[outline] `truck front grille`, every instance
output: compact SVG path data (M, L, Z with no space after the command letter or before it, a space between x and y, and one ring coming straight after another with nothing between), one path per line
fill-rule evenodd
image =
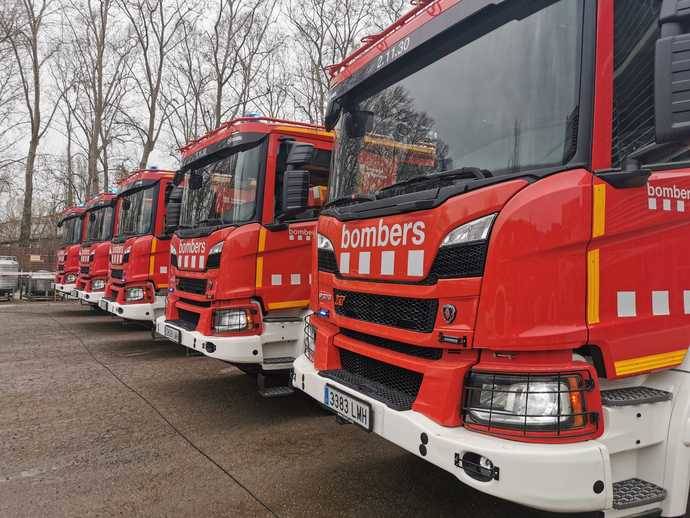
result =
M187 278L181 277L177 277L177 289L180 291L196 294L202 295L206 293L207 282L206 279Z
M334 290L336 313L346 317L378 324L425 333L433 332L438 306L438 301L434 299L417 299L361 293L348 291Z
M379 337L347 329L341 329L341 334L347 337L352 338L361 342L408 355L430 360L441 360L443 349L437 348L416 346L409 344Z
M449 246L440 248L427 279L428 284L435 284L439 279L452 278L458 278L479 277L483 275L488 246L486 242L480 242L472 244Z
M401 411L410 410L419 392L423 378L422 374L378 361L340 348L341 369L320 372L320 375L343 384L385 404L395 410Z

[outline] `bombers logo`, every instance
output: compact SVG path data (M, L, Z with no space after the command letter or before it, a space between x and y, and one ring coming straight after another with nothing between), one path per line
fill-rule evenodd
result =
M649 210L654 211L658 210L666 212L686 213L686 202L690 202L690 189L684 188L680 188L675 185L671 186L655 186L650 183L647 184L648 206Z
M341 248L345 249L350 248L391 247L405 246L409 244L417 246L421 246L425 241L426 237L425 232L425 223L421 221L407 222L399 224L387 225L380 219L377 226L372 226L352 229L348 229L346 225L343 226L341 238Z
M195 241L187 241L180 243L178 254L205 254L206 248L206 243L202 241L199 242Z

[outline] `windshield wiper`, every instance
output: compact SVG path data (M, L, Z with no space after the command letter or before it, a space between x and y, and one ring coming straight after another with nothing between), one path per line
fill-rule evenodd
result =
M493 175L489 170L472 167L465 167L436 173L426 176L420 176L396 183L380 190L376 194L377 198L385 197L385 193L400 189L404 189L410 186L420 184L425 184L436 185L440 183L461 179L470 179L479 180L492 177Z
M370 201L374 201L377 199L375 195L371 194L354 194L340 197L327 203L324 208L334 207Z
M223 219L219 218L209 218L207 219L199 220L196 225L203 226L214 226L219 225L224 223Z

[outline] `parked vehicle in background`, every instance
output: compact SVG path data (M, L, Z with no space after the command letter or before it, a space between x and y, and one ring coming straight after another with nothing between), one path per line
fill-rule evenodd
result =
M10 301L13 297L18 288L19 280L19 264L16 257L12 256L0 256L0 296Z
M111 193L101 193L86 203L84 217L86 228L85 238L79 252L79 274L73 296L92 305L98 305L99 300L103 297L108 276L111 242L115 221L115 206L116 195Z
M104 295L99 302L99 307L125 319L141 321L152 321L164 311L168 282L170 254L170 234L166 229L166 204L173 188L172 183L174 172L154 169L147 169L134 172L118 184L118 193L115 208L117 220L110 251L110 271Z
M71 297L73 291L76 287L76 283L79 272L79 256L80 244L84 238L86 226L83 217L85 211L84 207L70 207L64 210L58 223L61 239L61 245L57 252L57 270L55 278L55 288L56 292L62 295Z
M304 318L308 307L311 278L311 253L316 217L325 198L333 136L314 125L257 117L247 117L231 121L182 149L182 165L175 182L182 188L175 203L181 210L179 226L172 240L170 290L166 315L157 320L156 332L191 349L235 365L246 372L257 375L263 395L278 395L291 392L288 373L296 356L302 349ZM286 205L284 197L297 186L305 192L304 207L296 212Z
M338 126L329 199L319 218L312 304L304 355L295 360L293 384L335 412L341 419L381 436L449 472L476 489L510 501L553 512L605 511L606 516L684 516L690 480L690 253L690 124L687 51L690 38L690 14L686 2L613 0L479 1L441 0L423 3L335 68L326 127ZM412 164L408 157L411 149L434 149L435 160Z

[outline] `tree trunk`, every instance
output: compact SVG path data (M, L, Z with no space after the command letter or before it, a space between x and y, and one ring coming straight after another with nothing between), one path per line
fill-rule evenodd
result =
M25 184L23 206L19 240L20 245L25 246L29 244L31 236L32 218L33 181L33 175L37 152L38 143L37 139L32 138L28 152L25 170Z

